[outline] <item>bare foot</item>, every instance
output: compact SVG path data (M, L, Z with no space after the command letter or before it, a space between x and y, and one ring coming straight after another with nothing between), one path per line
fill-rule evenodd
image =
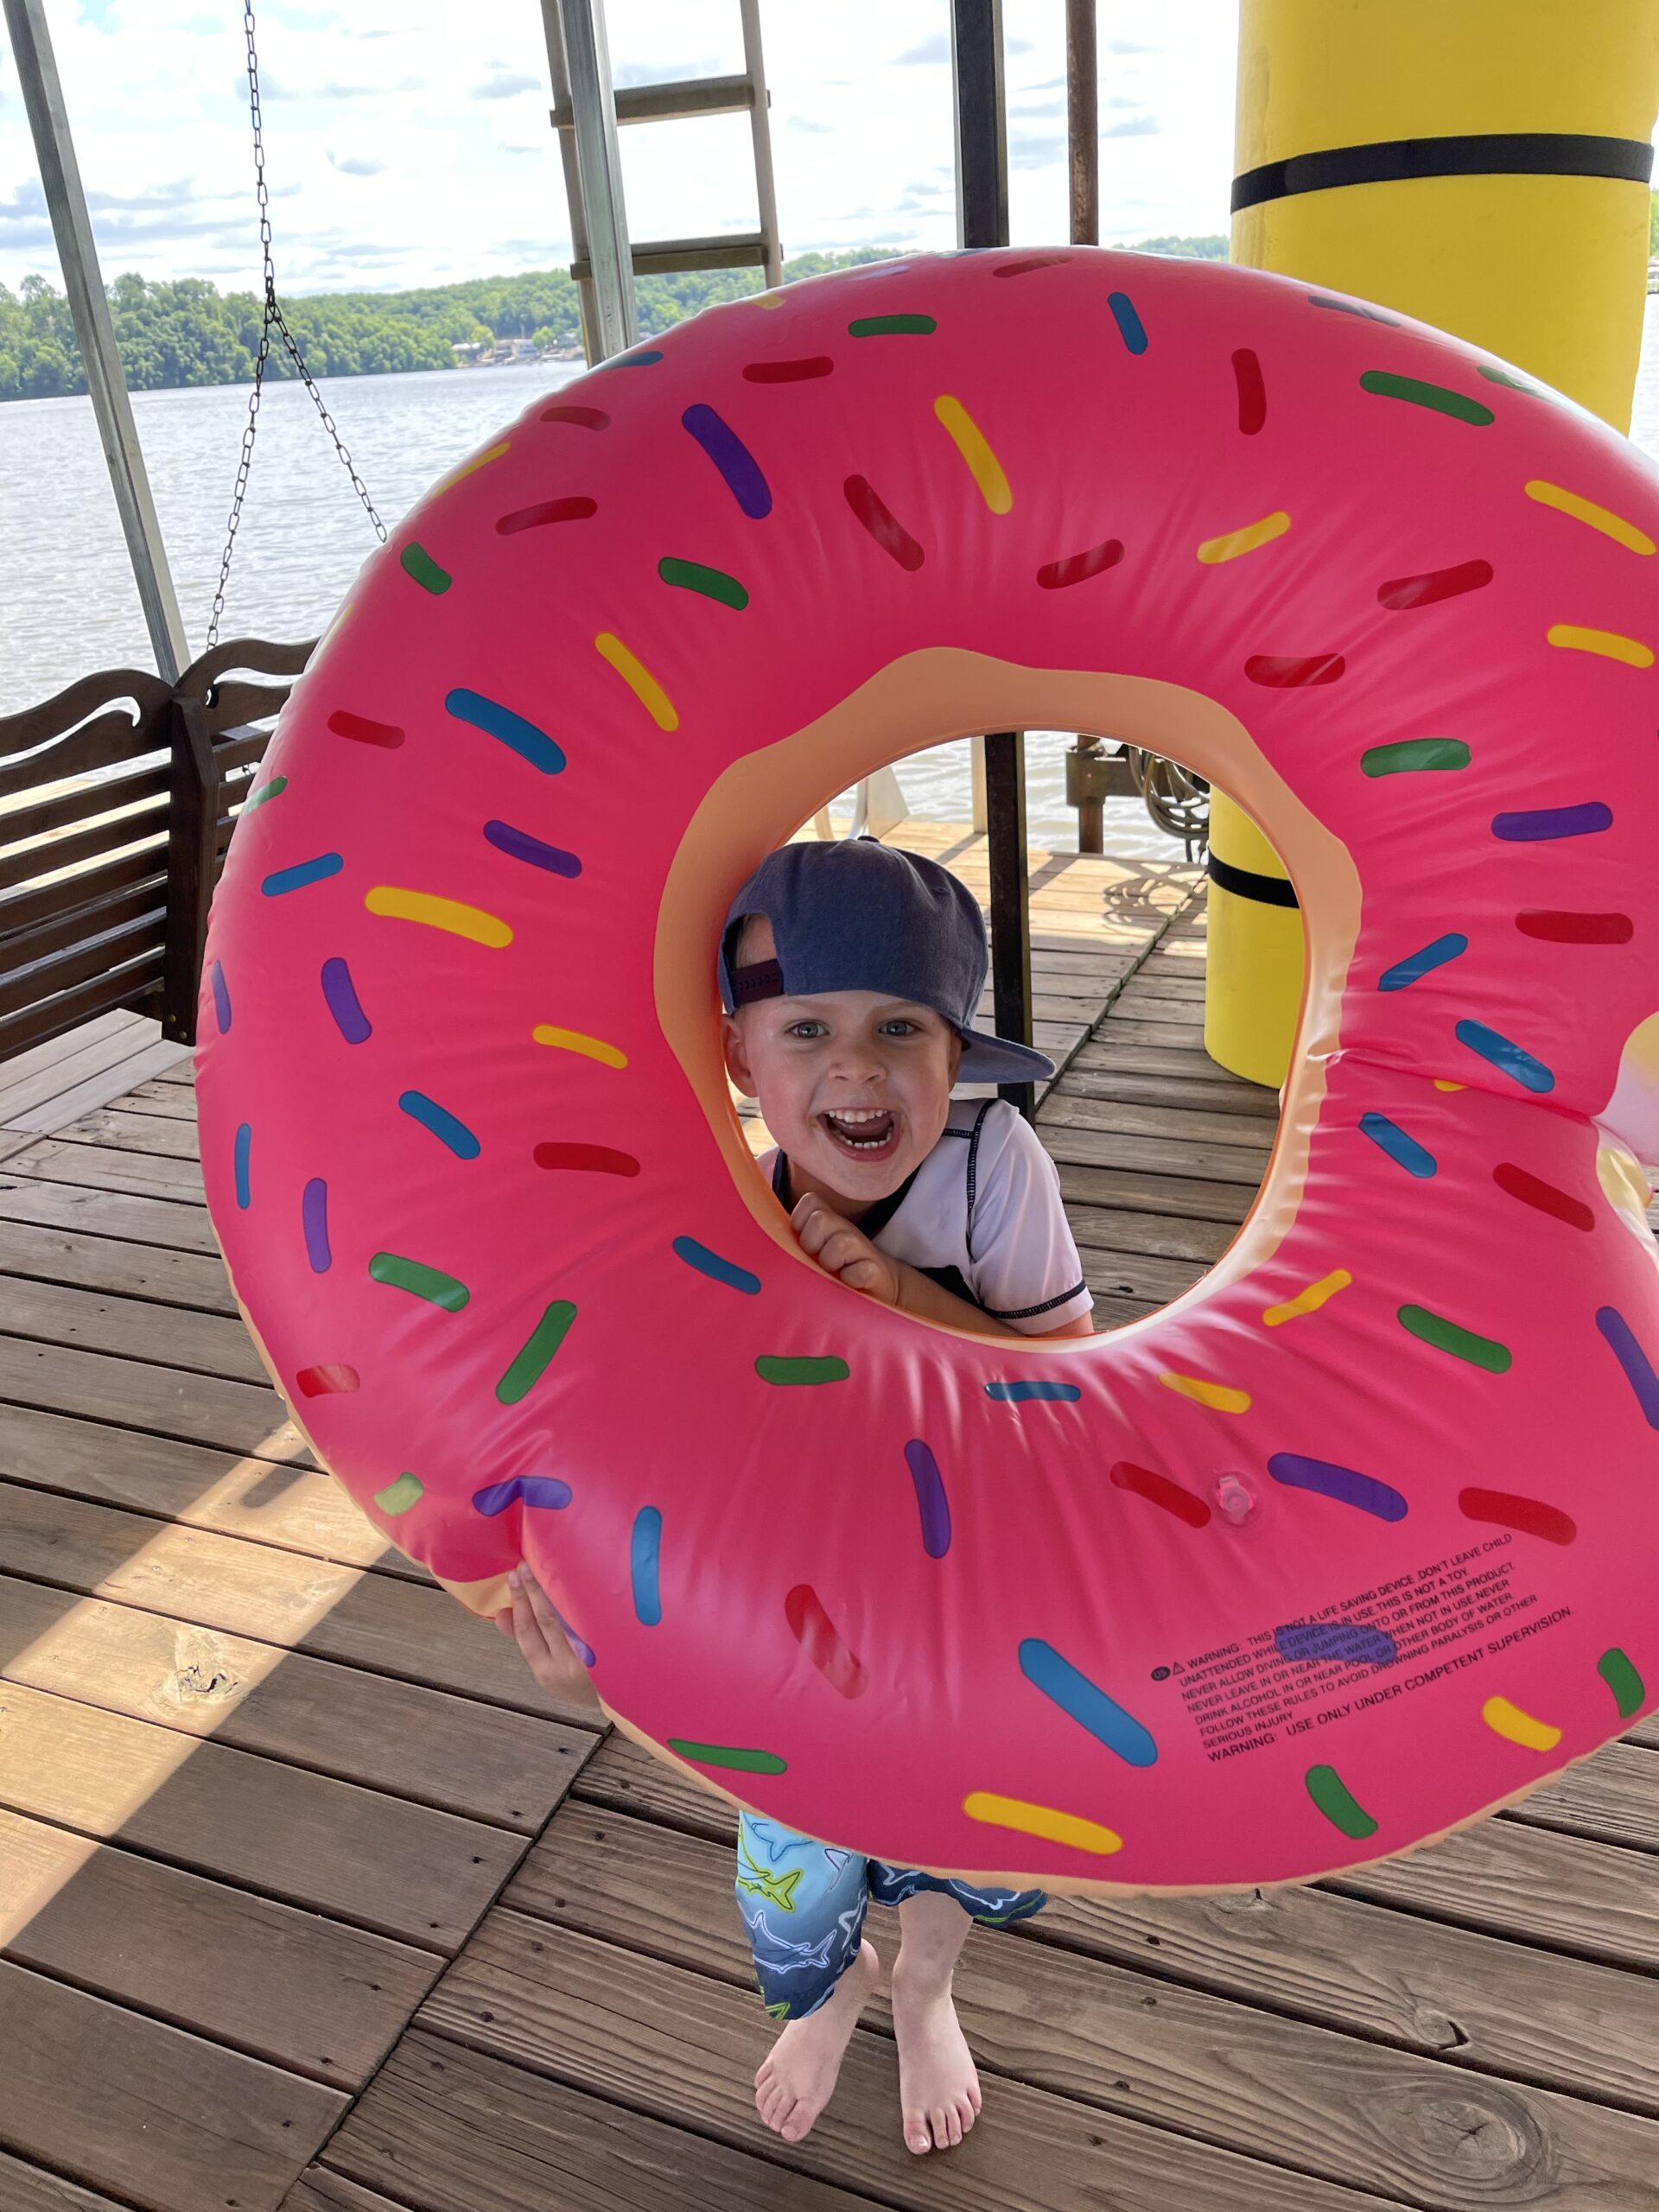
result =
M786 2024L756 2075L756 2107L763 2121L788 2143L804 2139L832 2096L848 2042L879 1975L879 1959L867 1941L827 2001L811 2014Z
M982 2095L974 2064L954 2008L949 1979L906 1974L901 1957L893 1974L892 2006L899 2056L903 2133L907 2148L914 2153L956 2146L972 2127L981 2108Z

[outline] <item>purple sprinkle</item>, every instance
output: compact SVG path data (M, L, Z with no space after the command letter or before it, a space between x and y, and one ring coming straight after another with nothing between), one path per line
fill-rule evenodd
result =
M554 1617L567 1637L581 1663L590 1670L596 1663L596 1656L593 1649L570 1625L558 1611L556 1608L553 1608Z
M1275 1648L1280 1656L1294 1662L1337 1661L1341 1662L1385 1666L1394 1662L1398 1654L1394 1639L1384 1631L1363 1623L1334 1620L1321 1622L1304 1622L1281 1626L1275 1632Z
M582 861L575 855L537 839L525 832L496 819L485 823L484 835L489 842L509 856L559 875L571 879L582 874Z
M332 1265L332 1255L327 1227L327 1186L325 1179L318 1178L308 1181L302 1195L302 1223L308 1260L313 1271L319 1274L328 1271Z
M1650 1427L1659 1430L1659 1378L1626 1320L1618 1310L1609 1306L1599 1310L1596 1316L1597 1327L1611 1349L1634 1392L1639 1406Z
M475 1492L473 1500L475 1510L487 1517L494 1517L516 1503L538 1510L561 1510L569 1505L572 1494L569 1484L555 1478L516 1477Z
M1497 838L1510 842L1538 842L1603 832L1611 827L1613 819L1611 809L1603 802L1592 802L1557 808L1500 812L1492 818L1491 830Z
M943 1558L950 1548L951 1531L950 1509L942 1477L932 1451L924 1440L913 1440L905 1446L905 1455L913 1482L920 1517L923 1544L930 1558Z
M346 959L336 957L325 961L321 971L322 990L329 1010L341 1034L349 1044L356 1045L364 1042L372 1034L372 1025L359 1003Z
M231 1001L221 963L215 959L211 967L211 983L218 1029L221 1034L230 1031L232 1020Z
M704 404L695 404L685 410L682 418L683 427L701 446L721 474L742 512L752 519L764 518L771 511L772 501L769 486L757 462L736 434L713 408Z
M1277 1482L1287 1486L1307 1491L1357 1509L1389 1522L1405 1518L1409 1506L1404 1495L1377 1479L1338 1465L1281 1452L1268 1458L1268 1471Z

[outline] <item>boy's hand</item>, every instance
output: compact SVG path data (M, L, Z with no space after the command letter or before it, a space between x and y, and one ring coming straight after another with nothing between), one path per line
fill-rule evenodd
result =
M835 1211L817 1193L807 1193L796 1205L790 1218L804 1251L843 1283L891 1306L899 1303L899 1264L881 1252L859 1230Z
M537 1683L550 1694L569 1703L597 1705L597 1697L586 1670L576 1656L550 1601L528 1568L521 1565L508 1578L512 1594L512 1605L494 1614L497 1629L515 1640Z

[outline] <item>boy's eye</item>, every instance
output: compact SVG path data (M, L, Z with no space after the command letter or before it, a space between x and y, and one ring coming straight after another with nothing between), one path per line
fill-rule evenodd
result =
M802 1020L789 1026L785 1033L790 1037L805 1039L814 1039L828 1034L827 1026L822 1022L812 1020Z
M910 1035L920 1033L920 1025L907 1018L898 1017L880 1025L883 1034Z

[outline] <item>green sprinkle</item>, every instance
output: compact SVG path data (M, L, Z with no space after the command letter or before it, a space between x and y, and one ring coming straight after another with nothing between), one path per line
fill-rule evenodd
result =
M374 1495L373 1503L385 1515L394 1517L405 1514L419 1503L424 1493L424 1484L411 1472L406 1471L387 1487Z
M1493 412L1481 403L1448 388L1385 372L1365 372L1359 379L1363 389L1372 394L1402 400L1477 426L1490 425L1495 419Z
M519 1402L541 1377L559 1349L577 1313L576 1306L569 1300L557 1300L549 1306L536 1327L496 1386L495 1394L499 1402L509 1405Z
M1370 747L1363 753L1360 765L1366 776L1375 778L1410 772L1460 770L1467 766L1471 758L1469 747L1465 741L1438 737L1395 742Z
M1409 1332L1422 1341L1493 1374L1507 1372L1513 1363L1510 1350L1497 1342L1476 1334L1421 1306L1409 1304L1398 1308L1398 1319Z
M1355 1800L1333 1767L1322 1764L1308 1769L1305 1779L1308 1794L1316 1808L1347 1837L1358 1840L1376 1834L1378 1825Z
M671 557L660 559L658 570L662 580L669 585L696 592L740 612L749 604L749 593L734 577L716 569Z
M786 1763L782 1758L765 1751L716 1745L671 1738L667 1739L669 1749L682 1758L702 1764L759 1774L779 1775L786 1771Z
M779 1386L821 1384L849 1379L849 1370L846 1363L839 1357L789 1357L760 1355L754 1362L756 1371L763 1381Z
M453 1276L410 1259L387 1252L375 1254L368 1268L374 1281L401 1288L448 1312L458 1312L468 1305L470 1294L466 1287Z
M936 319L923 314L910 313L856 318L848 326L849 334L856 338L904 334L930 334L937 329Z
M1497 367L1481 365L1478 373L1489 381L1532 397L1549 401L1553 396Z
M1598 1671L1613 1694L1620 1717L1628 1719L1638 1713L1647 1697L1643 1679L1625 1653L1618 1647L1610 1647L1598 1661Z
M435 594L442 594L451 587L453 577L437 564L420 544L411 542L401 550L400 563L405 572L425 590Z
M244 814L250 813L270 800L281 795L287 788L288 779L281 775L271 779L245 800L243 809Z

